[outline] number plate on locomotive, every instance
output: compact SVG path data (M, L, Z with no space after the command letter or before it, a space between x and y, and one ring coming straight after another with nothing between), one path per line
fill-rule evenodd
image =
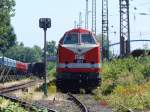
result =
M81 59L77 59L77 63L83 63L83 60Z

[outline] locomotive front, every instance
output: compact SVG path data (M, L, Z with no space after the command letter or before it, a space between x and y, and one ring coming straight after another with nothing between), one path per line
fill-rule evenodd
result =
M90 90L98 86L100 82L101 79L99 74L101 69L100 56L100 45L96 40L95 36L89 31L84 29L78 28L80 29L74 29L67 32L64 35L61 39L59 43L57 54L57 68L56 66L57 72L57 77L56 83L58 88L64 88L66 89L71 88L75 89L76 88L83 88L89 90Z

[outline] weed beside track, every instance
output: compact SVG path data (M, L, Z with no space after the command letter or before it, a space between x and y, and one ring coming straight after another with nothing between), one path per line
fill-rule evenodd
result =
M150 64L150 58L148 55L147 57L143 57L133 58L133 57L122 59L117 59L113 60L110 62L105 62L103 66L102 77L102 84L100 87L99 86L95 92L95 99L97 99L99 101L107 103L110 106L117 112L121 112L130 110L135 111L145 111L150 110Z

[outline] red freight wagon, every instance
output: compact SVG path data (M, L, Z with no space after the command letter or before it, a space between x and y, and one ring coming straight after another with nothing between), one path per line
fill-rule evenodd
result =
M16 66L17 71L23 72L27 72L28 68L28 64L27 63L23 63L19 61L17 61Z

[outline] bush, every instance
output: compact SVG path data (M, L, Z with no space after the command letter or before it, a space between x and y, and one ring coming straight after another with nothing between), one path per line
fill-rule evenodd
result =
M55 79L56 75L56 62L49 62L48 65L48 78L51 80Z
M131 57L122 59L115 59L110 62L106 62L103 64L102 73L102 85L96 90L96 94L95 98L98 100L106 101L111 107L114 107L117 112L121 112L126 110L128 109L137 110L141 110L139 111L150 109L150 85L149 81L150 77L150 58L148 55L147 57L143 57L135 58Z
M5 98L0 97L0 112L29 112L27 110L29 109L21 107L18 103L12 102L9 100L3 99ZM48 110L46 109L38 109L35 107L34 107L30 110L33 112L48 112Z

